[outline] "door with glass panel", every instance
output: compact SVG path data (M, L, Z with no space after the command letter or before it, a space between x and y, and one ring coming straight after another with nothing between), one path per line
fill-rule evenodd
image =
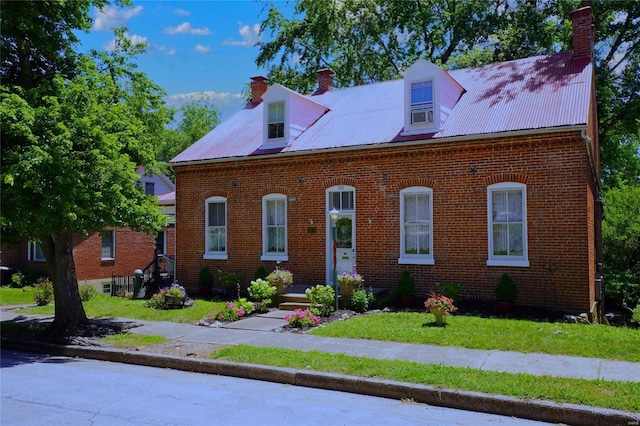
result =
M336 186L331 188L327 192L327 221L328 225L327 240L327 282L332 282L333 264L335 258L337 274L355 271L356 259L356 238L355 215L355 188L348 186ZM334 243L332 235L332 229L334 225L336 229L335 254L334 256ZM331 219L330 212L334 210L338 212L335 222Z

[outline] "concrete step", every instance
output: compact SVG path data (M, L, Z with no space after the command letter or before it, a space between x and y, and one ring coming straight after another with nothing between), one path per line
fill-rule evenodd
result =
M285 311L294 311L297 309L301 309L305 310L310 308L311 304L310 303L298 302L284 302L279 304L279 309Z
M287 293L279 295L279 302L282 303L287 302L291 302L308 303L309 301L308 297L303 293Z

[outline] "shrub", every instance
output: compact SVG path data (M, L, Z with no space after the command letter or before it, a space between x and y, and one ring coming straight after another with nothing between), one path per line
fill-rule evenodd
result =
M170 286L162 288L148 300L143 303L143 306L156 309L168 309L171 305L171 301L174 297L185 302L188 298L186 290L180 284L175 283Z
M458 283L449 283L440 285L439 286L441 294L453 300L457 299L457 298L461 291L461 285Z
M323 316L329 316L334 309L335 297L335 290L329 285L324 286L322 285L317 285L306 290L305 292L310 301L311 306L310 310L313 314Z
M352 309L356 311L361 313L367 311L369 307L373 305L375 301L375 297L371 288L368 293L364 288L358 288L353 292L351 300L351 305Z
M11 282L10 286L16 288L20 288L24 287L26 283L25 279L24 274L20 272L17 272L11 275Z
M252 281L248 289L249 297L261 304L259 309L262 311L266 311L271 304L273 296L276 294L276 288L271 286L268 282L262 279L257 279Z
M309 328L317 326L320 322L318 317L317 317L312 313L308 310L296 309L293 314L287 315L285 319L291 327L298 328Z
M215 320L223 322L228 322L235 321L242 317L249 315L254 310L254 305L245 298L241 298L233 302L226 302L224 306L221 309L213 308L207 316L208 320Z
M40 278L36 283L33 290L33 295L35 303L39 306L44 306L51 302L53 298L54 294L53 285L48 278Z
M242 273L238 272L237 273L231 272L227 272L222 270L218 270L218 279L224 288L230 289L235 288L241 282L242 278Z
M415 281L411 274L411 273L408 269L403 270L399 279L398 285L396 291L397 296L415 296Z
M206 288L211 288L214 282L214 277L207 267L203 267L200 272L199 274L198 281L199 287Z
M637 325L638 326L640 326L640 302L633 311L631 322Z
M90 300L97 294L97 290L96 289L93 285L89 284L85 284L79 287L79 293L81 301L85 302Z
M515 283L511 277L508 273L504 272L501 276L494 290L494 295L498 301L513 302L518 296L519 290Z
M255 280L261 279L265 280L268 274L267 274L266 270L263 265L260 265L256 270L256 271L253 278Z

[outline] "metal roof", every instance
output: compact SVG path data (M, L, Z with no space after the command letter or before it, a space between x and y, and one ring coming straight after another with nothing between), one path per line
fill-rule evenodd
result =
M282 152L299 153L330 149L382 144L412 140L431 140L507 132L587 125L588 120L593 66L587 58L573 59L572 51L465 69L455 70L448 72L465 90L438 133L402 137L404 122L404 80L396 80L331 91L318 95L305 95L316 103L327 107L328 111L301 133L287 147L273 150L261 150L263 143L263 103L256 106L248 106L231 117L173 159L172 165L188 162L254 156Z

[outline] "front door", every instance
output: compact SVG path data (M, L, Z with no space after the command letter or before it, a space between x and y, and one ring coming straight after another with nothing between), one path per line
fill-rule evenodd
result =
M340 214L336 223L337 232L336 245L336 264L337 274L339 275L345 272L350 272L354 271L355 261L354 226L353 225L354 220L353 213L349 213L345 214Z

